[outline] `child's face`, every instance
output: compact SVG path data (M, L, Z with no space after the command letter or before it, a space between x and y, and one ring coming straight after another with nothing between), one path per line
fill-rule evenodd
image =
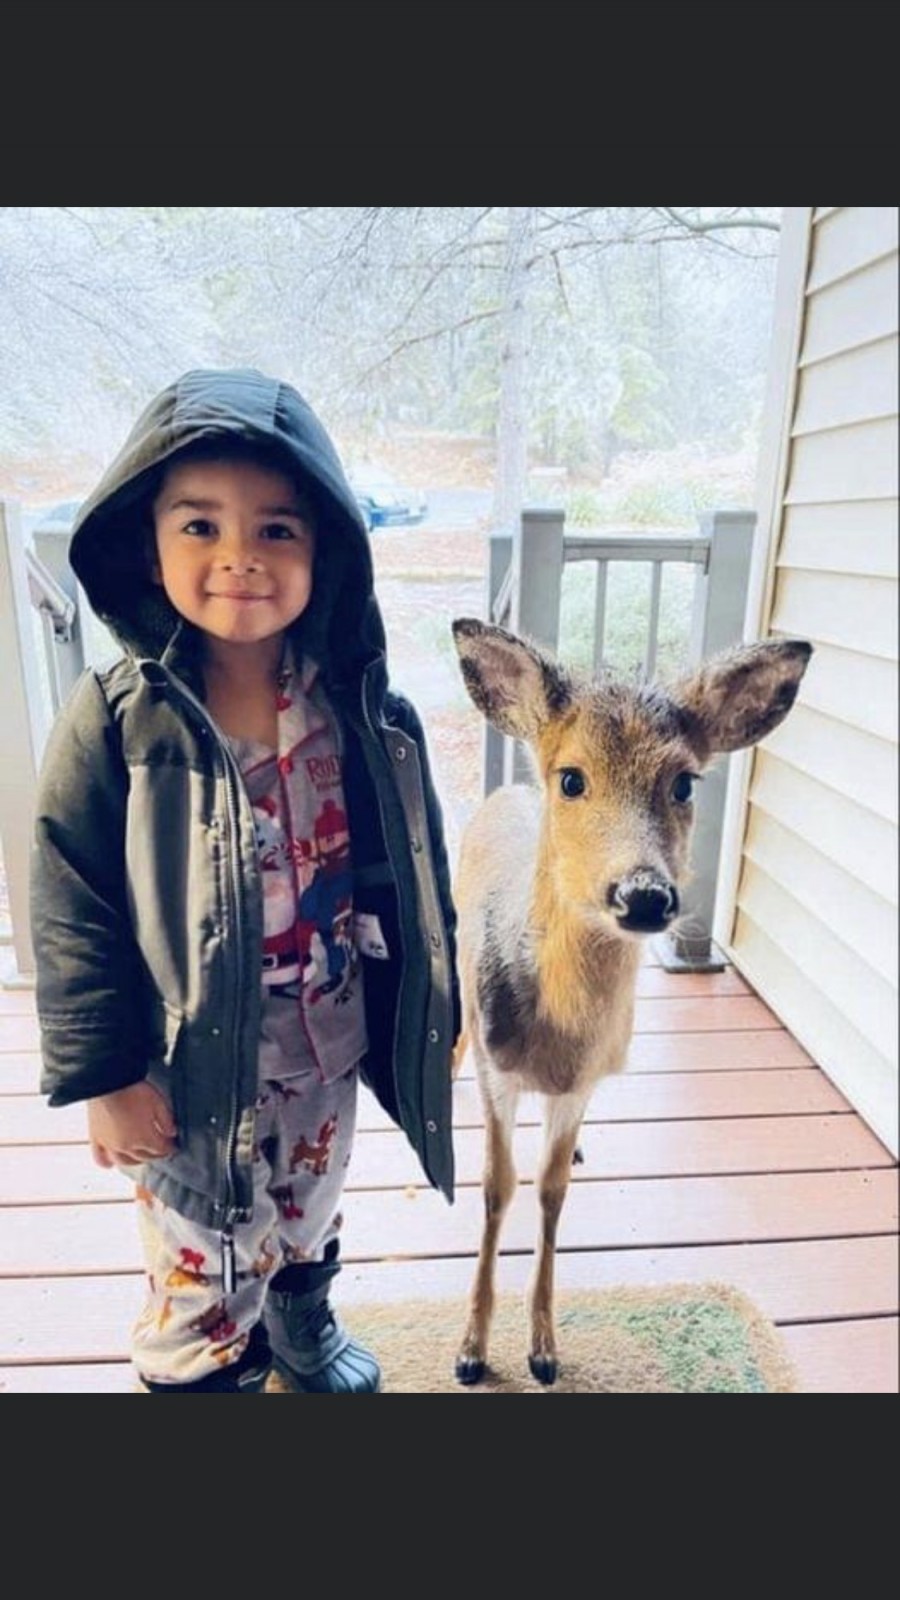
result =
M177 611L214 640L250 646L279 635L306 609L312 590L314 535L292 480L277 469L245 461L185 461L169 467L153 505L157 558L153 573Z

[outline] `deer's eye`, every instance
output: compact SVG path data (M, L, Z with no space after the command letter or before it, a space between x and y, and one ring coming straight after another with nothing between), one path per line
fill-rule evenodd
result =
M672 798L676 803L681 805L686 804L692 799L693 786L696 779L696 775L686 771L678 774L673 783L671 791Z
M575 799L584 793L586 786L585 777L581 770L573 767L568 767L560 770L559 777L560 792L566 799Z

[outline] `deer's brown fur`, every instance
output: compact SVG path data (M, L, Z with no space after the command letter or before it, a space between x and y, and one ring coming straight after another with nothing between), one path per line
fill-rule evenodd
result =
M673 924L687 871L693 807L683 792L715 754L752 745L776 727L791 707L812 651L807 642L788 640L743 646L708 661L672 688L633 684L611 677L579 679L531 641L473 619L458 619L452 629L466 686L475 704L499 731L527 742L534 758L536 782L497 789L480 806L464 832L455 884L464 1029L455 1060L472 1050L485 1115L484 1220L478 1263L456 1369L460 1382L477 1382L485 1370L493 1305L496 1252L503 1219L517 1185L511 1146L518 1099L523 1090L543 1095L545 1138L537 1183L541 1224L528 1296L529 1362L535 1377L552 1384L558 1369L553 1303L556 1234L585 1106L597 1081L624 1066L633 1026L635 984L643 937Z

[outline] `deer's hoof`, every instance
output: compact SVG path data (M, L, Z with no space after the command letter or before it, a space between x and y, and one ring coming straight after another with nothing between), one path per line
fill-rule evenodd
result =
M584 1164L584 1155L580 1145L576 1145L572 1155L571 1162L572 1165L580 1164Z
M456 1362L455 1369L455 1376L460 1383L467 1386L478 1383L483 1379L485 1371L485 1362L478 1358L466 1356L459 1356Z
M558 1365L555 1357L544 1355L529 1355L529 1367L534 1378L545 1385L552 1385L556 1381L558 1374Z

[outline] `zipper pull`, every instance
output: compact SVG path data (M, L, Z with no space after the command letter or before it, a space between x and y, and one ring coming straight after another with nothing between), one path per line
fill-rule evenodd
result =
M221 1257L223 1292L225 1296L233 1295L236 1290L236 1269L234 1237L230 1226L221 1235Z

